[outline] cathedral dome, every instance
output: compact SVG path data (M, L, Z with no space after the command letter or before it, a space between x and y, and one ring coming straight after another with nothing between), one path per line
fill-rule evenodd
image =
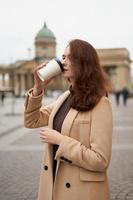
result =
M41 39L48 39L46 38L51 39L55 39L55 37L53 33L49 28L48 30L46 23L44 23L44 25L42 29L38 32L36 36L36 40Z

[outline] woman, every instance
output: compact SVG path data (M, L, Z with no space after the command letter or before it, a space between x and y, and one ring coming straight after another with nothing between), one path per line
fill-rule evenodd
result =
M87 41L76 39L69 42L62 57L62 63L64 67L63 75L69 82L71 86L69 90L59 97L56 102L50 105L42 107L41 103L43 95L43 91L47 86L51 80L42 83L39 79L36 72L39 69L37 68L34 75L35 79L35 83L34 88L29 91L26 99L25 108L25 126L28 128L42 127L40 131L41 142L46 143L45 151L42 162L38 200L109 200L109 190L107 172L111 156L112 136L112 112L109 100L106 96L106 83L102 69L100 66L96 51ZM48 124L48 128L44 126Z

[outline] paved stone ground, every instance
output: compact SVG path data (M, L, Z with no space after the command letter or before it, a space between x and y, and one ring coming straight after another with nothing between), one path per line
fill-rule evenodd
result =
M127 106L125 108L122 104L118 107L115 106L114 101L113 104L114 126L113 141L113 152L112 157L111 164L109 168L110 188L111 200L133 200L133 99L129 99Z
M38 135L38 129L33 130L25 129L23 126L23 105L24 99L17 99L15 102L14 112L12 114L12 103L10 99L5 100L5 105L0 105L0 200L35 200L37 196L40 168L40 164L42 155L42 151L44 147L40 142ZM113 108L114 124L113 143L113 147L112 158L108 173L109 173L110 185L110 200L133 200L133 99L129 99L127 107L124 107L122 104L118 107L115 106L114 98L111 97ZM51 101L51 98L46 100L47 103Z

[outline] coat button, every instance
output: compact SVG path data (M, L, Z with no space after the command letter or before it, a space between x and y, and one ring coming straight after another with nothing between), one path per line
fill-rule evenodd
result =
M70 186L70 183L66 183L66 187L69 188L70 188L71 184Z
M44 170L48 170L48 166L46 164L44 167Z
M68 159L66 158L64 158L64 161L68 162Z
M60 159L64 160L64 157L62 156L61 155Z

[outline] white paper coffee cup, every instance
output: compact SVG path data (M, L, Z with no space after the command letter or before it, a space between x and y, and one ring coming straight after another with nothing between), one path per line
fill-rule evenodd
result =
M43 81L50 79L52 77L56 76L62 72L63 70L63 66L60 60L56 58L55 58L51 60L47 63L47 65L37 71L37 73L40 79Z

